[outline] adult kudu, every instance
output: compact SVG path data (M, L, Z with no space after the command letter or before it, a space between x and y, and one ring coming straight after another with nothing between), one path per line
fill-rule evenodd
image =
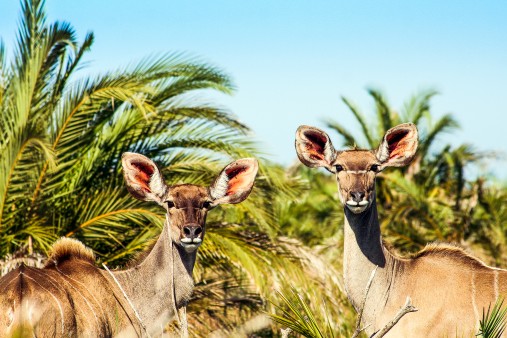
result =
M206 215L211 208L223 203L238 203L244 200L251 192L258 167L257 161L249 158L237 160L225 167L209 188L188 184L167 186L154 162L142 155L134 153L125 153L122 158L125 181L131 194L138 199L155 202L166 209L166 219L162 232L153 247L147 251L145 256L132 264L129 269L108 271L96 268L92 252L79 241L68 239L59 240L55 245L45 267L41 269L22 266L4 276L0 281L0 337L9 337L13 335L43 337L134 337L155 336L162 332L165 324L175 316L175 312L189 300L193 287L192 272L196 258L196 252L204 237Z
M389 251L382 242L375 198L375 179L378 173L388 167L407 166L415 155L418 143L418 133L414 124L406 123L389 129L376 150L335 150L328 135L316 127L300 126L296 133L296 151L301 162L310 167L323 167L335 174L338 184L339 196L345 212L343 265L345 290L355 309L359 311L372 270L378 266L363 309L363 324L368 326L366 331L371 334L377 331L394 318L407 297L411 297L412 303L419 311L405 315L385 337L451 337L472 336L476 333L483 309L507 292L507 271L490 267L453 245L430 245L411 258L401 258Z

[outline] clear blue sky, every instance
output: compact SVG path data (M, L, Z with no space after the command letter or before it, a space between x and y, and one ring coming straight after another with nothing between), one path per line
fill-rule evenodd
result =
M392 106L399 108L410 95L421 89L434 88L442 93L433 102L433 112L438 114L453 112L463 128L445 140L457 144L464 142L475 144L479 150L495 150L507 154L507 1L344 1L260 0L254 1L220 0L207 1L155 0L148 1L118 0L90 0L84 1L46 0L49 20L66 20L73 24L81 38L90 30L95 33L96 41L88 57L90 72L112 69L151 54L169 51L187 51L219 66L232 76L237 87L236 93L231 97L220 96L216 100L229 108L254 131L264 150L280 163L289 164L296 158L293 145L294 132L299 124L323 126L323 118L335 118L354 130L358 129L350 114L340 100L341 95L349 97L368 113L373 107L365 89L371 87L383 89ZM0 4L0 35L8 47L12 45L19 15L18 0L2 0ZM507 178L507 161L500 161L491 165L500 176Z

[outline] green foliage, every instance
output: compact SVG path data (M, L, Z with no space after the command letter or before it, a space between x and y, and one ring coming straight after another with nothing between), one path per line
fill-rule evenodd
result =
M196 270L196 306L209 281L226 286L222 289L238 294L254 294L253 301L242 302L240 298L226 302L230 313L251 314L260 307L259 298L279 276L277 269L286 266L292 269L288 276L302 276L299 258L292 254L288 245L279 245L276 239L279 234L270 198L293 199L300 184L297 179L286 179L283 168L273 165L259 157L248 128L229 112L207 99L209 92L231 94L235 87L229 77L219 68L184 54L172 53L149 57L125 67L93 76L79 77L83 56L93 48L94 34L89 32L80 43L72 26L65 22L46 23L44 0L23 0L21 18L17 36L17 47L9 61L2 43L0 47L0 214L0 258L20 250L46 252L54 241L61 236L74 236L93 249L99 260L110 265L121 264L147 245L160 231L164 218L163 209L156 205L135 200L125 189L121 172L121 155L125 152L139 152L153 159L160 167L168 184L189 183L209 185L227 163L240 157L257 157L260 161L260 168L254 191L246 201L238 205L221 207L209 213L207 237L199 256ZM222 320L225 326L238 317L228 316ZM213 326L213 318L206 317L206 326ZM208 300L217 304L224 303L219 297ZM201 334L206 335L207 327L202 327ZM277 250L265 250L266 246Z
M490 261L498 266L507 266L507 190L504 186L494 185L495 184L488 185L482 180L478 180L476 186L478 198L478 205L470 220L469 227L471 234L470 238L475 245L483 249L491 259Z
M126 151L140 152L153 158L163 169L171 183L182 180L208 185L227 160L255 154L254 146L244 136L249 130L225 110L192 98L192 93L203 89L228 93L234 89L229 77L217 68L182 54L169 54L147 58L133 65L100 75L80 79L77 75L84 55L92 48L94 36L89 32L80 44L71 25L64 22L46 23L44 2L24 0L22 4L22 16L17 38L18 46L10 64L2 51L0 117L0 256L12 252L25 245L31 237L36 250L45 251L58 236L74 236L84 240L104 261L115 261L139 249L146 239L155 235L162 223L161 211L156 207L144 204L130 197L123 186L120 164L121 154ZM266 217L253 215L268 227ZM241 211L248 213L246 205Z
M507 308L503 307L503 299L497 299L495 304L491 310L491 303L486 312L483 311L482 318L479 324L479 331L477 335L484 338L500 338L505 330L507 323Z
M460 145L455 147L439 142L442 134L455 130L459 125L451 115L444 115L435 121L431 108L431 99L437 93L433 91L422 92L410 98L399 112L389 106L385 97L379 91L369 90L375 103L373 115L364 114L351 100L343 98L344 103L356 119L362 135L353 135L348 128L328 119L328 127L335 130L343 139L343 146L357 146L375 150L386 130L400 123L411 121L417 124L420 134L418 154L409 168L384 170L377 178L376 192L383 237L400 252L416 252L432 241L455 242L468 247L473 247L476 254L483 258L492 257L496 263L505 266L507 254L503 248L507 246L506 187L489 185L481 178L471 180L466 175L466 170L472 165L481 161L491 155L478 152L470 145ZM280 203L280 223L285 231L312 246L320 257L339 270L342 264L343 242L343 210L338 199L335 179L329 174L297 165L287 172L308 182L307 190L294 201ZM276 316L285 318L284 326L289 327L289 322L295 322L302 316L306 316L305 310L296 299L288 309L278 309ZM323 331L328 321L337 320L337 314L324 314L314 311L313 317ZM350 326L354 318L343 314L354 313L350 306L343 304L342 320ZM298 295L304 299L314 300L313 289L298 289ZM290 298L285 295L279 298L284 302ZM339 144L335 143L337 149L341 148ZM300 314L291 313L297 310Z
M72 26L65 22L46 23L44 0L22 0L22 11L16 47L10 60L0 41L0 249L0 257L10 257L20 249L43 252L60 236L72 236L80 239L93 249L102 263L121 264L158 234L165 217L159 207L133 199L124 187L120 164L121 154L127 151L143 153L157 161L169 185L184 182L208 185L228 161L242 157L259 157L248 128L229 112L206 99L208 92L231 93L235 89L229 77L219 68L184 54L173 53L150 57L116 70L88 77L79 77L83 57L93 48L94 34L89 32L80 43ZM278 312L271 317L284 326L309 337L350 335L355 315L346 299L341 278L341 255L343 251L343 211L337 196L336 182L330 175L297 165L288 169L261 159L259 175L251 196L241 204L217 208L209 213L207 237L199 253L195 274L196 289L188 312L199 314L190 318L190 329L194 336L208 336L214 330L233 332L235 327L260 311ZM402 122L411 121L417 124L420 134L419 154L407 169L385 171L377 178L377 197L383 235L401 251L414 251L435 240L459 242L486 252L498 265L507 263L507 190L502 186L488 184L483 178L469 180L465 169L486 157L469 145L451 146L441 143L441 135L457 130L458 124L452 115L434 116L430 106L436 91L425 91L411 97L398 113L380 91L368 90L375 104L373 114L365 114L348 98L342 100L357 121L361 135L353 135L347 127L329 119L328 126L343 137L343 145L374 149L387 129ZM486 314L482 323L503 323L506 314L499 304ZM274 289L283 290L271 306L265 303Z
M282 198L276 201L276 216L282 233L288 236L297 238L307 245L311 246L322 244L323 239L332 237L343 224L343 211L337 195L337 184L330 176L321 172L309 168L300 164L288 169L288 175L294 179L301 180L304 184L299 195L294 199L290 199Z
M283 302L284 307L275 305L282 315L270 314L269 315L273 320L281 325L285 328L289 328L294 332L300 334L305 337L312 338L320 338L335 337L334 332L328 320L325 324L318 322L313 312L305 300L295 289L291 289L291 295L286 295L278 291L278 295Z

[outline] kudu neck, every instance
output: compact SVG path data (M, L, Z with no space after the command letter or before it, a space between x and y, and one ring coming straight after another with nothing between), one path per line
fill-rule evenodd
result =
M355 214L346 207L344 208L345 214L345 235L346 239L351 240L356 243L357 248L360 252L365 257L374 265L377 265L384 268L386 261L384 250L382 243L376 203L375 197L368 209L359 214Z
M371 324L373 329L377 324L377 320L390 296L390 286L396 276L392 273L399 264L396 258L390 254L388 250L383 247L381 236L376 203L375 198L370 207L362 213L354 214L345 207L344 246L344 254L343 263L345 288L349 299L357 311L361 310L360 305L364 297L367 285L373 270L376 270L364 308L363 317L363 323Z
M129 269L114 272L115 276L148 328L157 328L162 323L166 323L176 315L174 310L185 305L190 298L193 288L192 272L196 257L196 251L189 253L178 245L172 242L170 225L166 222L163 229L154 246L145 258Z
M185 251L181 246L173 242L170 225L167 219L156 243L145 259L140 262L139 266L145 266L151 269L152 268L165 269L174 267L174 273L186 273L191 277L196 259L197 251L189 252Z

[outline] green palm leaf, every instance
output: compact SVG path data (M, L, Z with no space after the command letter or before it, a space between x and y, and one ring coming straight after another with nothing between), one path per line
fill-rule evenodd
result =
M477 335L484 338L500 338L505 330L507 323L507 308L503 307L503 299L498 299L491 309L491 303L485 313L483 308L482 318L479 323L479 331Z
M308 304L302 296L296 289L292 288L291 287L289 296L281 292L277 292L278 296L282 301L283 306L274 303L275 307L282 315L273 314L269 314L270 318L281 325L285 328L289 328L293 331L305 337L312 338L334 337L334 333L329 326L329 322L325 323L324 325L318 322L315 315Z

